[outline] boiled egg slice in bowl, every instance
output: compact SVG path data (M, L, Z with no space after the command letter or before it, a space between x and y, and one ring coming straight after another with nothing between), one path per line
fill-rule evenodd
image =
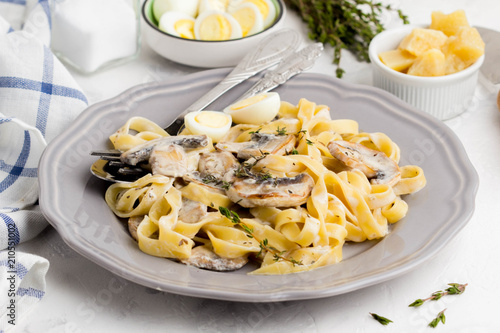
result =
M183 13L192 17L196 17L198 13L198 0L155 0L153 3L153 13L157 21L159 22L163 14L169 11L175 11Z
M266 92L268 93L263 93L244 99L232 104L224 109L224 112L232 117L232 121L238 124L242 123L259 125L270 121L274 119L278 113L280 108L281 102L279 94L275 92Z
M216 11L225 12L227 9L230 2L230 0L201 0L199 1L198 10L199 14L201 14L206 11Z
M232 124L232 117L228 114L217 111L199 111L197 112L189 112L184 118L184 124L186 128L191 134L198 135L206 134L207 136L211 138L214 143L218 142L229 130Z
M172 12L167 12L162 15L159 22L159 29L165 32L175 36L184 38L189 39L194 39L195 37L194 33L195 19L188 15L180 12L174 11L170 11Z
M264 29L264 22L263 17L258 7L254 4L250 2L244 2L235 7L231 7L229 12L236 20L240 25L242 32L243 37L252 35L261 31Z
M251 3L257 6L257 7L261 13L263 20L264 28L266 28L270 26L275 20L277 14L277 10L275 6L271 0L240 0L234 4L234 6L239 5L243 3Z
M236 19L229 14L230 13L215 11L205 11L196 18L194 30L195 38L199 40L216 41L242 38L242 31L240 26Z

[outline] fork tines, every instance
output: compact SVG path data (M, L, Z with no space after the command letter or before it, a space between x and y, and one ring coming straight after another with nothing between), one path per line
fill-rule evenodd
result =
M90 155L95 156L99 156L101 159L111 161L116 161L120 160L121 152L118 150L99 150L95 151L91 151Z
M140 167L134 167L118 161L114 161L110 160L108 163L108 168L111 168L116 171L117 174L128 176L126 175L137 175L144 174L145 170Z

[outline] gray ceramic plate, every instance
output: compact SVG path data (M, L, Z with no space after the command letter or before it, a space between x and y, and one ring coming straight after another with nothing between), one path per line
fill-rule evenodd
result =
M478 183L478 177L459 140L449 128L441 122L411 107L385 92L368 86L353 85L321 74L302 74L278 89L282 99L295 104L303 97L320 104L329 105L333 118L350 118L358 121L362 130L370 132L384 131L400 146L402 153L401 164L417 164L425 170L428 184L423 190L406 198L410 207L408 216L393 226L389 235L380 241L345 245L344 260L338 264L303 273L280 276L252 276L247 274L251 267L236 272L226 273L206 271L142 253L129 235L123 222L114 216L103 199L107 183L91 176L89 168L95 158L88 155L91 150L109 147L107 137L131 117L140 115L162 124L167 124L169 120L216 84L228 73L228 69L217 69L198 73L168 82L146 84L135 87L112 99L89 107L75 122L49 145L42 157L39 170L40 188L40 203L43 213L68 245L84 256L116 274L139 284L160 290L185 295L235 301L262 302L318 298L345 293L399 276L418 266L438 252L463 228L472 215ZM250 87L253 80L235 88L209 108L221 109Z

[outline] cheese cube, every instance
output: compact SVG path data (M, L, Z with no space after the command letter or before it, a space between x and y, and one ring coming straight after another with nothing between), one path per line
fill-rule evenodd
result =
M458 10L449 14L445 14L439 11L432 12L431 17L431 24L429 28L441 31L448 36L455 35L458 31L460 27L464 26L468 27L469 25L466 15L464 10Z
M416 57L413 55L405 51L397 49L398 50L392 50L380 53L379 56L380 60L388 67L397 71L404 72L412 65Z
M445 62L445 56L440 50L436 49L430 49L415 59L414 63L412 65L408 70L407 74L411 75L422 76L440 76L445 74L446 67Z
M444 54L450 57L450 55L454 55L464 62L464 68L468 67L484 54L485 44L476 28L468 27L463 27L458 30L456 35L449 37L442 49Z
M427 29L419 28L414 28L412 32L403 39L398 47L398 49L406 51L416 56L419 56L428 50L435 48L440 49L447 39L447 36L443 32L436 30Z

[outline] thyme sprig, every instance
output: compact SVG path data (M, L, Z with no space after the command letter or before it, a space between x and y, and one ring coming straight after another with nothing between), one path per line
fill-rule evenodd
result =
M253 229L241 221L241 219L237 213L228 209L224 207L220 206L219 211L222 215L230 220L233 224L237 225L243 229L247 235L247 237L252 238L259 242L260 250L258 256L262 255L263 251L270 252L273 256L275 262L281 260L290 262L294 265L303 265L302 261L298 261L290 257L290 258L283 256L287 251L280 251L274 247L270 246L267 238L260 240L255 236Z
M444 314L444 312L447 310L445 309L438 313L438 315L427 325L429 326L433 328L435 328L441 321L444 325L445 324L446 318Z
M374 313L371 313L370 311L370 315L381 324L384 325L388 325L388 324L393 322L393 321L389 319Z
M285 136L287 132L286 127L283 127L281 128L278 126L276 131L278 136Z
M252 172L251 169L261 160L266 157L270 153L263 152L261 151L262 156L253 157L254 161L250 162L247 161L240 164L235 171L234 175L239 178L252 178L258 181L264 181L273 178L272 174L268 171Z
M204 184L207 184L214 183L215 186L218 186L226 190L227 190L231 187L232 183L227 181L221 180L214 176L214 175L209 174L207 175L206 175L201 179Z
M259 132L263 129L261 128L257 129L259 130L247 132L250 134L252 134L261 133Z
M468 284L449 283L449 287L443 291L437 291L431 294L431 296L427 298L423 299L418 299L413 302L414 303L409 304L409 307L418 307L425 303L425 302L430 300L432 301L436 301L446 295L455 295L462 294L465 290L465 289Z
M337 65L336 76L341 78L345 71L340 67L341 53L342 49L351 51L359 60L369 62L368 47L374 36L385 29L380 19L380 14L384 11L396 11L399 17L405 24L409 23L407 16L403 14L401 10L394 10L390 4L385 5L379 2L375 2L371 0L285 0L285 3L292 9L298 12L302 19L307 24L309 31L309 38L322 43L329 44L334 48L333 63Z

